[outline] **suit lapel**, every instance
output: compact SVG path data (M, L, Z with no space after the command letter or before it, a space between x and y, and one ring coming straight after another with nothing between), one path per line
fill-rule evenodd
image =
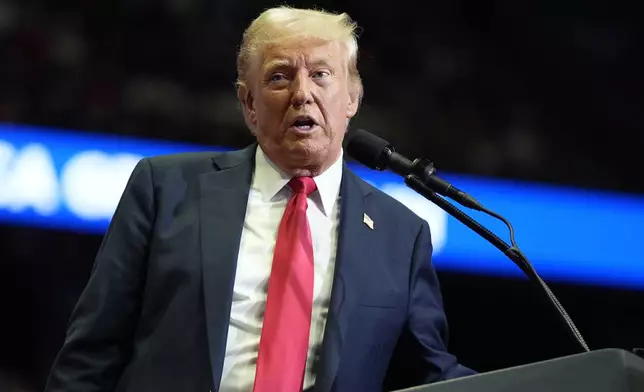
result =
M340 223L338 237L338 245L335 270L329 309L321 351L320 359L316 366L316 379L315 392L326 392L330 391L337 373L342 349L346 343L345 339L351 316L359 298L359 285L354 284L364 278L364 265L363 250L369 245L368 228L363 222L363 215L365 211L365 199L371 191L345 165L340 193L341 198Z
M204 174L200 178L200 236L203 271L203 284L207 333L214 391L218 388L221 379L227 336L235 275L239 248L253 171L254 156L256 144L240 151L224 153L213 158L213 163L218 170Z

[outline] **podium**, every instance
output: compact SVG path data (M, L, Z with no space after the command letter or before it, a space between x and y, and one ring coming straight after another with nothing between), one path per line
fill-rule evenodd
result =
M404 389L397 392L565 392L644 392L644 359L624 350L614 349L603 349L554 359L441 382L428 385Z

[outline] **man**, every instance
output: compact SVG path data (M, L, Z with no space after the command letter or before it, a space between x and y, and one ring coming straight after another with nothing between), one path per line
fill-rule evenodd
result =
M133 172L96 259L92 275L72 315L66 342L55 362L47 385L48 392L99 391L221 391L286 392L303 390L360 392L395 389L473 374L446 351L447 327L436 274L431 264L431 244L428 224L395 200L362 181L343 164L342 142L350 119L356 114L363 92L356 65L358 51L353 24L346 15L280 7L262 13L245 32L238 59L238 95L249 127L258 143L240 151L221 153L193 153L142 159Z

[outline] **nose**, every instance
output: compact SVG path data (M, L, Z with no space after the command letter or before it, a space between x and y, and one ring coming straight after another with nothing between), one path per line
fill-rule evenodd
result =
M313 102L312 89L311 81L308 75L308 72L299 72L293 82L293 91L291 99L291 104L295 107L300 107L309 104Z

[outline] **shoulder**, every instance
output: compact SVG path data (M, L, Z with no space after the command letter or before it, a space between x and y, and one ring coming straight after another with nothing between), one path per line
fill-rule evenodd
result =
M147 161L154 171L158 171L162 172L174 169L189 169L212 168L214 158L219 155L227 153L210 151L208 152L193 152L179 153L160 155L145 158L141 161Z
M154 176L165 175L169 173L182 173L182 175L189 177L218 170L236 166L249 162L253 159L256 146L253 145L237 150L219 151L190 152L160 155L143 159L139 164L144 165L146 160L149 164Z

